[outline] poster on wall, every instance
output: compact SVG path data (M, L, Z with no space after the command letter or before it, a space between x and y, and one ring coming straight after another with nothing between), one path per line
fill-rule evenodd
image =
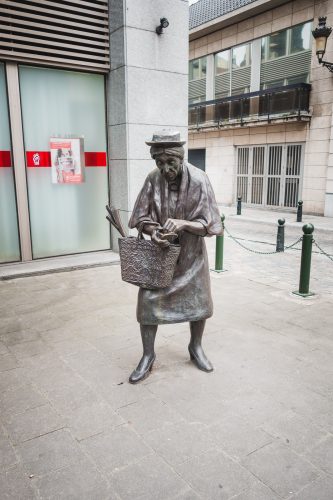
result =
M80 184L84 182L84 155L83 138L64 138L54 137L50 139L51 169L52 183L57 184Z

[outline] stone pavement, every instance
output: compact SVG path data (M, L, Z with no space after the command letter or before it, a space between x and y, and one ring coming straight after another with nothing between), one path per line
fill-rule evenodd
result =
M187 346L189 334L187 324L160 326L156 343L157 359L150 378L135 387L126 382L141 354L139 332L135 317L137 288L121 282L119 265L0 281L0 499L174 500L278 500L333 500L333 262L319 253L313 256L311 287L317 294L306 300L291 294L298 284L299 249L272 256L247 252L228 237L225 243L225 273L211 275L215 314L207 323L204 346L215 367L212 374L201 373L189 360ZM257 227L256 237L242 243L264 251L270 248ZM226 221L231 232L246 234L246 226L230 217ZM214 251L214 238L207 243L212 261Z

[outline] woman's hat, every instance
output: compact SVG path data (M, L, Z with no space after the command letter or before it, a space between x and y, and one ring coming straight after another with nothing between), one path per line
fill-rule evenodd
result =
M170 146L174 145L175 146L180 146L186 143L186 141L181 141L180 138L180 132L166 129L161 130L161 131L154 133L151 141L145 141L148 146L170 145Z

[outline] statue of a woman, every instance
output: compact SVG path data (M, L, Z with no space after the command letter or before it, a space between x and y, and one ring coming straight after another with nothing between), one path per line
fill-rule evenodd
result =
M154 290L140 288L138 296L137 319L140 325L143 348L143 355L138 365L129 378L129 383L137 383L148 376L155 360L154 343L158 325L185 322L190 322L191 339L188 347L191 360L201 370L209 372L214 369L203 350L201 344L206 319L212 316L213 310L207 254L204 240L205 236L219 235L222 231L221 220L213 191L207 175L199 169L185 162L183 145L186 141L181 141L179 132L164 130L153 135L153 140L145 143L151 147L150 152L157 168L150 172L137 198L129 224L130 229L143 225L143 232L149 235L154 242L164 247L170 244L157 229L156 222L166 231L176 233L181 247L180 254L171 285L166 288Z

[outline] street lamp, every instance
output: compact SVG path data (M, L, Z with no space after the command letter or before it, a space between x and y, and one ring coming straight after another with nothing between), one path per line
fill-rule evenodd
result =
M316 54L318 58L318 62L325 67L327 67L330 72L333 72L333 63L328 62L323 60L326 49L327 40L330 35L332 31L331 27L326 26L326 16L324 17L319 17L318 19L319 23L317 27L312 31L312 34L315 39L316 45Z

